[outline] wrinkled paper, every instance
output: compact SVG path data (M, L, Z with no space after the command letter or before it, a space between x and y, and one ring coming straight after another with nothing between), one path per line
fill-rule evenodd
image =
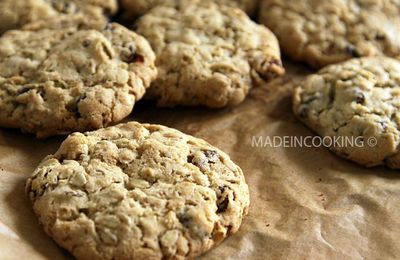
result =
M286 63L287 75L252 91L244 103L234 108L215 110L200 108L185 108L163 109L154 107L152 103L139 102L129 120L167 125L204 139L228 153L243 170L250 188L251 200L249 215L245 218L241 228L237 233L200 258L205 259L389 259L400 257L400 172L381 167L367 169L338 157L323 147L308 148L302 147L255 147L253 138L268 138L290 136L302 137L315 135L291 114L291 81L300 80L310 72L300 66ZM30 202L24 192L25 180L45 156L56 151L64 137L39 140L15 130L0 129L0 259L72 259L66 251L60 248L44 233L32 211Z

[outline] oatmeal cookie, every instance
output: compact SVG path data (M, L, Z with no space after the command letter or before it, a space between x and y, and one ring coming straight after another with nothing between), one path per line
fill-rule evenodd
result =
M45 158L27 181L27 191L33 203L33 208L45 230L57 243L68 250L78 259L190 259L206 251L238 230L249 205L249 191L241 169L231 161L228 155L204 141L163 126L132 122L87 133L74 133L67 138L55 154Z
M357 57L382 56L398 57L400 53L400 0L333 0L329 1L313 0L286 1L282 0L262 0L260 10L260 21L274 32L280 41L283 52L293 59L306 62L314 68L320 68L326 65L336 63Z
M117 10L117 0L0 0L0 34L11 29L17 29L28 23L53 17L55 17L61 14L69 14L84 13L87 19L101 19L103 14L113 15Z
M336 140L340 142L332 146L332 150L338 155L366 166L386 165L399 170L400 163L400 62L394 59L385 57L368 57L359 59L353 59L340 64L328 66L317 73L308 77L301 85L295 88L293 98L294 102L293 106L294 112L302 121L318 134L324 137L330 137L330 140Z
M247 14L252 15L256 12L256 8L259 0L122 0L121 3L125 18L129 19L133 19L139 16L144 14L153 8L160 5L164 5L173 6L178 5L184 3L203 3L208 1L223 5L226 5L239 8L246 12Z
M20 128L27 132L35 134L40 138L55 135L100 128L121 120L130 114L136 101L144 95L145 90L156 76L155 56L148 42L142 37L120 25L112 23L106 23L101 20L88 22L85 16L76 15L72 17L66 16L30 24L20 30L12 30L5 33L0 39L0 126L14 128Z
M159 6L154 8L139 19L136 25L136 30L147 38L156 54L159 75L149 90L147 97L158 100L159 106L192 105L203 105L213 108L236 105L244 100L250 88L262 79L267 81L284 73L281 60L279 47L276 37L266 28L251 21L246 14L239 9L207 2L202 4L184 4L177 7Z

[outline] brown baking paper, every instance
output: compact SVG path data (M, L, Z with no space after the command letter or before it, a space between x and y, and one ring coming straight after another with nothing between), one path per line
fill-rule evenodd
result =
M252 137L297 136L313 136L312 132L295 119L291 112L290 80L300 80L308 72L303 68L287 64L288 70L286 76L260 88L254 89L246 101L236 108L217 110L194 108L160 109L146 103L138 104L130 120L163 124L204 139L228 153L243 170L250 188L251 198L250 211L238 233L234 235L202 257L204 259L390 259L400 257L400 172L381 168L367 169L339 158L325 148L252 147ZM46 154L54 153L64 138L60 137L44 140L38 140L14 130L0 130L0 259L71 259L68 253L58 247L41 229L32 211L30 203L24 192L25 179Z

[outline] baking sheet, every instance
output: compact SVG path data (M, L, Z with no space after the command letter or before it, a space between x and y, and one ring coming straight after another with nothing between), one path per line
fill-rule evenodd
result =
M192 108L160 109L149 103L143 102L137 106L129 120L163 124L204 139L228 153L236 163L242 167L251 191L251 203L250 210L239 232L205 255L201 259L391 259L400 258L400 172L381 168L366 169L337 157L325 148L253 147L252 142L253 137L272 138L276 136L310 136L314 134L295 119L291 112L290 91L290 81L300 80L309 73L306 69L286 62L287 72L286 76L254 90L243 104L234 108L219 110ZM44 234L32 212L30 203L24 192L25 179L46 154L54 153L64 138L58 137L47 140L38 140L14 130L2 130L0 136L0 259L72 259L69 255Z

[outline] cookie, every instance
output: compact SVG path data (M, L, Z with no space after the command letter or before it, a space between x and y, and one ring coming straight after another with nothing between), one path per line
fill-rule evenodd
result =
M122 0L121 5L123 10L124 16L127 20L131 20L135 18L144 14L153 8L159 5L163 5L174 6L184 3L203 3L208 1L223 5L227 5L239 8L243 10L250 15L254 15L257 6L258 0Z
M353 58L385 55L396 58L400 53L400 2L392 0L381 0L377 1L365 0L333 0L329 1L311 0L292 1L276 0L261 0L260 15L260 21L275 33L280 41L283 53L296 60L305 62L315 68L320 68L326 65L337 63Z
M394 59L386 57L366 57L359 59L354 59L335 65L331 65L310 76L294 90L293 103L294 113L307 125L322 137L331 137L325 144L329 144L332 140L336 140L330 148L338 155L366 166L386 165L396 169L400 168L400 81L400 62Z
M12 30L5 33L0 39L0 126L14 128L19 128L40 138L77 131L82 131L100 128L121 120L130 114L134 105L144 94L151 81L156 77L155 56L148 42L142 37L120 25L104 23L103 21L87 20L86 16L66 16L30 24L20 30Z
M163 126L131 122L91 132L71 134L62 144L56 153L45 158L27 181L27 191L33 203L33 208L45 230L59 245L67 249L78 259L190 259L208 250L238 230L249 205L249 191L241 169L231 161L228 155L204 141Z
M114 14L117 10L117 4L116 0L58 0L2 0L0 3L0 34L11 29L17 29L28 23L53 17L55 17L61 14L69 14L84 13L88 18L93 17L99 19L103 13L108 14Z
M156 63L159 75L152 85L148 92L147 97L158 101L159 106L192 105L202 105L214 108L237 105L244 100L250 88L262 79L269 80L284 73L280 56L279 46L276 38L268 29L251 21L245 13L238 9L226 6L219 6L213 3L196 4L183 4L177 7L157 6L139 19L135 28L150 42L157 57Z

